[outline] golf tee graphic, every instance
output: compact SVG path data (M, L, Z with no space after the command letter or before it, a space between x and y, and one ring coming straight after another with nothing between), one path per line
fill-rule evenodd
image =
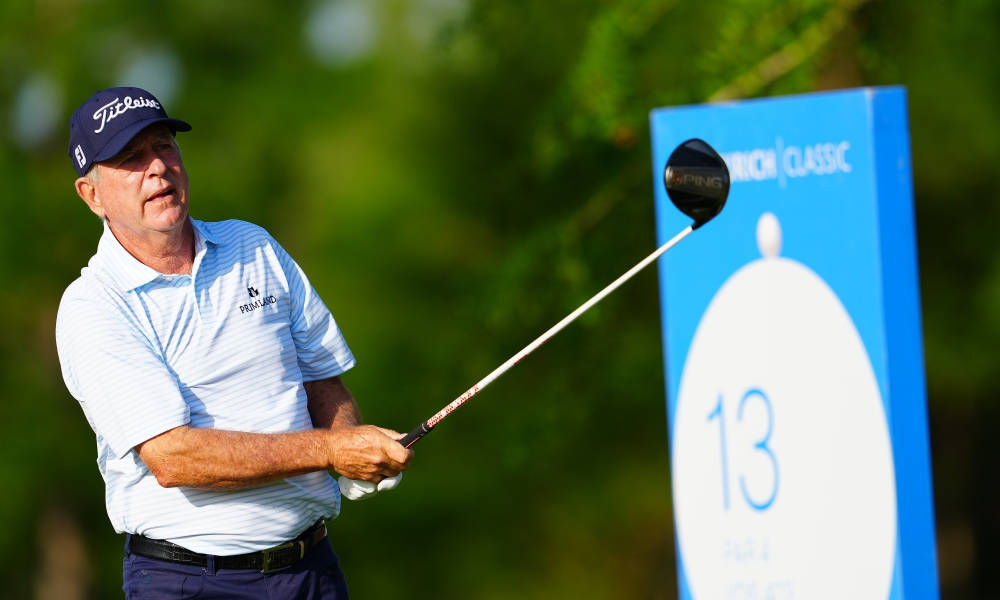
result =
M659 260L661 300L679 592L682 599L910 599L938 597L918 284L904 89L876 88L713 105L657 109L651 114L654 182L671 150L682 140L700 136L727 161L732 182L727 209L688 242ZM682 223L660 186L655 185L659 242Z

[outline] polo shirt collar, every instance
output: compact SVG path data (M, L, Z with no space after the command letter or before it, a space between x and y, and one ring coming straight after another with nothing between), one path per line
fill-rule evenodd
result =
M151 282L162 275L159 272L144 264L131 255L120 243L114 235L105 220L104 225L104 231L98 245L98 250L91 262L92 267L98 266L110 276L118 287L124 291L131 291ZM217 236L213 234L207 224L189 217L193 227L195 238L195 259L207 249L207 244L218 245Z
M208 223L203 222L189 217L190 222L192 223L195 234L195 251L196 255L206 248L206 243L210 243L215 246L219 243L218 238L212 230Z

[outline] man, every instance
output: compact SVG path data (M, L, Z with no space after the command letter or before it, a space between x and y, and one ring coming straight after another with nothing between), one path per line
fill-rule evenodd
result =
M127 534L122 584L128 598L178 597L200 591L205 597L262 598L347 598L344 579L326 535L324 521L340 512L340 490L328 471L363 482L365 491L397 480L413 456L397 442L398 432L361 424L358 407L339 377L356 362L333 318L297 264L265 230L242 221L199 222L188 215L189 183L174 133L192 129L186 122L170 118L153 94L139 88L113 88L97 92L71 116L69 153L78 176L75 192L105 224L96 253L62 297L56 327L57 344L66 386L79 402L97 438L98 464L105 482L107 511L116 531Z

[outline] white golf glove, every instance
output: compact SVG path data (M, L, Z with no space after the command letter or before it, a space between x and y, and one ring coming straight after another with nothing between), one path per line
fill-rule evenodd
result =
M399 485L403 474L399 472L396 476L384 479L377 484L368 481L351 479L341 476L337 479L342 495L350 500L363 500L374 496L376 493L393 489Z

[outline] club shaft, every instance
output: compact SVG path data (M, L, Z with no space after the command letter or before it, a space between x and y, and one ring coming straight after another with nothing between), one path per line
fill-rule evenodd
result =
M694 226L688 226L622 275L542 334L430 418L407 434L400 442L404 447L409 448L430 431L439 423L515 365L554 336L560 331L678 243L693 231Z

